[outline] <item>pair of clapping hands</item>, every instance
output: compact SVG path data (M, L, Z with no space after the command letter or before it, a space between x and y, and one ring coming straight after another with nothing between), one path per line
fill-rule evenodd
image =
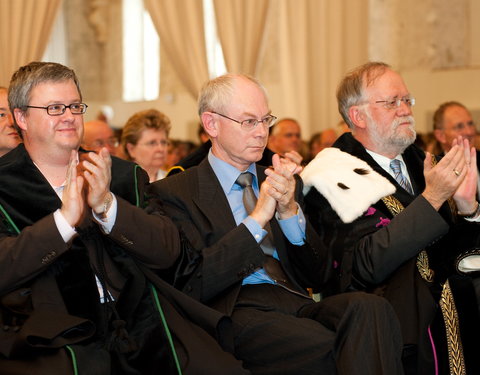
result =
M437 211L447 199L452 197L456 203L458 211L466 215L475 212L477 207L476 194L478 177L478 173L475 148L470 147L468 140L459 137L453 141L452 147L440 161L434 166L432 166L432 155L427 153L424 164L424 172L426 183L426 188L422 194Z
M111 171L111 158L107 148L102 148L98 154L93 152L83 153L79 153L78 150L72 150L70 157L66 179L65 186L62 197L62 206L60 211L69 224L74 227L80 222L88 206L98 215L104 215L108 210L113 198L110 191Z
M272 158L272 162L273 166L265 170L267 177L260 187L260 191L255 210L249 215L253 218L263 227L273 216L277 212L280 219L286 219L297 214L297 204L295 200L295 188L296 184L294 175L301 172L302 168L300 165L302 158L297 152L288 152L281 158L277 153Z

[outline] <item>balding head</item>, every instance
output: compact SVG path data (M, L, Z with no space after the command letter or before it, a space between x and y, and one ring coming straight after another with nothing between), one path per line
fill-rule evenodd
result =
M106 122L99 120L95 120L84 123L84 136L82 144L82 147L86 150L98 152L102 147L106 147L111 155L115 155L118 142L114 135L114 132Z
M438 107L433 116L434 134L437 140L441 145L443 151L448 152L452 146L453 140L460 136L461 136L469 140L471 146L474 146L476 131L475 124L469 110L461 103L455 101L451 101L442 104Z
M274 125L272 129L269 137L268 148L274 152L283 155L287 152L294 151L299 152L301 147L301 129L299 123L294 119L289 118L285 118L280 120Z

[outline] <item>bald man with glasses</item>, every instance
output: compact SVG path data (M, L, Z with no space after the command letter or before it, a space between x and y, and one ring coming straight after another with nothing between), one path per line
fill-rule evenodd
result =
M81 146L84 150L93 151L98 153L104 146L108 151L112 156L116 156L117 148L119 146L119 142L115 135L113 130L106 122L99 120L93 120L84 123L84 131L83 140Z

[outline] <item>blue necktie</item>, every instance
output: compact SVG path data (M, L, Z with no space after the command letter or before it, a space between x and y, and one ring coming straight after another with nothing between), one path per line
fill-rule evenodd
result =
M390 162L390 167L394 173L394 176L397 182L408 192L413 195L413 191L412 187L406 177L402 174L400 160L396 159L395 159Z

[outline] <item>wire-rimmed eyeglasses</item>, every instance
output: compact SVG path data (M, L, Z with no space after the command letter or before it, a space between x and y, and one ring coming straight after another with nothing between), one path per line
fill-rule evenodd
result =
M394 109L399 108L402 102L403 102L409 107L413 107L415 104L415 98L414 98L410 96L406 96L401 98L396 98L383 100L375 101L375 103L382 103L385 109Z
M261 124L266 128L273 126L278 117L272 115L268 115L264 117L265 118L259 120L255 119L248 119L241 121L236 120L220 113L214 112L216 111L210 111L213 113L230 120L235 122L241 125L241 128L248 131L253 129L256 128L259 123L263 123Z
M33 108L42 109L46 110L48 115L53 116L58 116L64 114L67 108L69 108L72 114L77 115L85 113L88 107L88 105L84 103L73 103L69 105L61 104L52 104L44 107L40 106L25 106L25 108Z

